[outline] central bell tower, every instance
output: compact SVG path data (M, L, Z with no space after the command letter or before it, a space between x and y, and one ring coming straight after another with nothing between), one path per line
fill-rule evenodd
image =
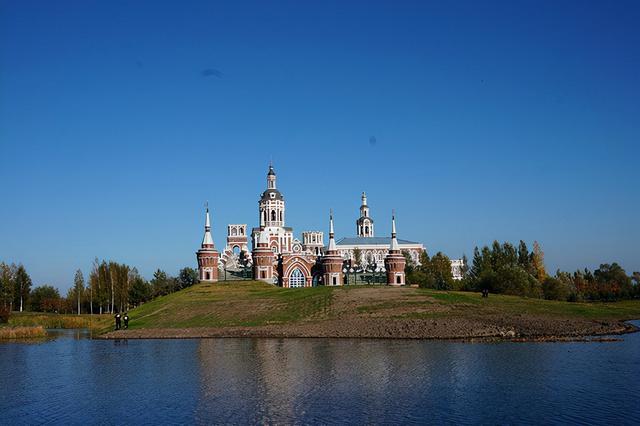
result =
M374 222L370 215L369 211L369 207L367 204L367 197L365 192L363 192L361 198L360 216L356 222L357 229L356 232L359 237L374 237Z
M259 222L261 228L268 227L284 227L285 219L285 207L284 198L276 186L276 174L271 164L267 174L267 189L263 192L259 201Z

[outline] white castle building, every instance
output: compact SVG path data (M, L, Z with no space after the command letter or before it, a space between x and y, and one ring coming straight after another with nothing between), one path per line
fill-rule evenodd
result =
M356 236L334 240L332 217L329 244L325 246L322 231L302 231L302 241L294 237L293 228L285 226L286 213L284 195L277 189L275 172L271 164L267 174L267 187L258 200L259 226L252 228L250 236L253 248L249 250L246 224L232 224L227 226L227 245L220 255L215 249L210 232L209 214L207 209L204 239L201 248L197 253L201 281L217 281L218 274L210 267L215 263L222 269L231 270L242 267L252 266L254 278L288 287L312 286L330 279L325 285L342 285L341 269L343 265L350 268L385 271L394 284L404 284L404 261L403 252L408 252L415 263L419 264L420 255L425 249L422 243L397 238L395 234L395 217L393 221L393 229L390 237L375 237L374 221L371 216L366 194L362 193L359 217L356 221ZM452 260L452 272L455 279L461 279L462 260ZM355 258L359 250L361 259Z
M374 221L371 217L366 195L363 191L361 198L360 216L356 221L356 236L343 238L336 242L337 249L340 255L346 260L350 261L352 265L361 267L372 266L379 268L384 266L384 260L388 253L391 241L391 237L376 237L374 231ZM418 264L420 255L424 250L423 244L402 239L397 239L399 250L408 252L413 260ZM357 248L361 254L361 265L355 265L355 252Z

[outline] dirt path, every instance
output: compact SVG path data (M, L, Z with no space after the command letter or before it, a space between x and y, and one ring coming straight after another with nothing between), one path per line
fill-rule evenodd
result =
M559 340L581 340L588 336L621 334L637 331L635 327L620 321L556 320L543 320L537 317L520 316L516 318L487 317L474 319L462 318L413 319L356 318L253 327L183 328L163 328L113 331L100 337L108 339L188 338L231 337L306 337L371 338L436 339L487 340L503 340L510 339L524 341Z

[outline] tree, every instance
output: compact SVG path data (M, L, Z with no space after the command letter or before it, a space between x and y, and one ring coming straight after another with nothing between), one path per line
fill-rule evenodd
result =
M165 272L159 269L154 273L154 278L150 281L153 291L153 296L156 297L168 294L171 292L169 286L170 288L169 278Z
M355 267L359 267L362 266L362 254L361 250L357 247L355 247L353 251L354 265L351 266Z
M151 299L152 294L152 290L151 286L148 282L138 275L133 277L129 291L129 299L130 303L134 306L138 306L147 301Z
M405 274L410 274L415 270L416 266L416 265L409 251L407 250L402 250L402 255L404 256L405 260L405 268L404 270Z
M19 307L19 311L22 312L26 307L29 301L29 297L32 284L31 279L23 265L20 264L17 268L14 283L15 287L14 294L14 305Z
M79 269L75 272L74 283L74 287L75 295L77 298L77 314L80 315L81 313L81 297L84 291L84 278L81 270Z
M180 289L183 289L191 286L199 282L198 276L198 272L194 269L189 267L185 267L179 271L178 280L178 285Z
M43 285L35 288L31 293L31 307L33 311L42 312L52 312L58 310L60 305L60 295L58 289L57 289L50 285Z
M534 240L534 246L530 262L532 270L530 273L540 282L543 282L547 276L544 263L544 254L538 242Z
M9 265L1 261L0 266L0 301L3 307L5 307L10 312L12 309L15 296L15 281L17 266L14 264Z
M601 264L599 268L593 274L598 287L600 298L606 300L631 297L633 293L631 278L627 276L625 270L615 262L611 264Z
M522 269L526 271L530 271L530 254L527 247L526 243L520 239L518 249L518 264Z
M542 283L542 288L543 294L545 299L550 300L555 300L566 301L570 294L570 288L566 283L561 280L557 278L547 277Z
M450 260L447 256L440 252L439 252L431 258L429 265L429 271L434 278L434 282L437 289L444 290L450 290L453 286L453 279Z

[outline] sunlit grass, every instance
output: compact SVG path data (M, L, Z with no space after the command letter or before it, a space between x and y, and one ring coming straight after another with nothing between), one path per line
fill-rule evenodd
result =
M261 282L253 281L236 281L229 283L199 284L185 290L155 299L130 312L130 328L169 327L179 328L190 327L248 326L295 322L326 313L331 303L331 287L319 287L295 289L284 289Z
M47 334L43 326L19 326L15 327L11 326L4 326L0 328L0 339L25 339L46 337Z
M14 326L41 326L45 328L73 329L80 328L89 328L98 329L102 328L109 323L111 315L91 315L87 314L79 315L72 315L49 313L38 313L24 312L22 313L13 313L9 320L9 325Z

